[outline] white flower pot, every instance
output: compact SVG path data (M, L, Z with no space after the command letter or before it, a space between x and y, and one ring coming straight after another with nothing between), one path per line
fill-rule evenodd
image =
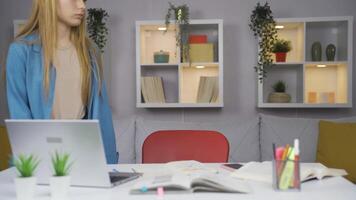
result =
M60 177L51 177L50 180L50 188L52 200L60 199L64 199L67 197L69 188L70 186L70 176L62 176Z
M16 178L15 179L15 184L16 190L17 200L32 200L34 196L35 192L36 181L37 181L36 177L18 177Z

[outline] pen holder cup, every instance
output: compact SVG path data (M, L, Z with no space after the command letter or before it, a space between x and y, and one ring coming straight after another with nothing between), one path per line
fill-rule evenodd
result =
M299 161L291 160L288 159L284 160L272 160L273 187L275 190L282 191L288 191L293 190L300 191L301 187L300 186L300 165Z

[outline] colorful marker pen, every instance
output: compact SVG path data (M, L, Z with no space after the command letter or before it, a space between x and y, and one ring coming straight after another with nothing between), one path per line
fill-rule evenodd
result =
M295 164L294 171L294 181L293 186L296 188L300 189L299 167L299 158L300 160L299 156L300 152L299 145L299 139L295 139L294 142L294 160Z

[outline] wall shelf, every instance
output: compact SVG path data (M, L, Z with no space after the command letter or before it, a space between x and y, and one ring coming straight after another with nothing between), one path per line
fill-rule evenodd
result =
M353 17L324 17L322 18L284 18L276 19L277 25L283 25L284 29L278 29L278 38L290 40L292 44L292 51L287 54L286 62L277 62L272 68L266 68L267 76L262 83L258 81L258 107L263 108L347 108L352 107L352 65ZM274 103L268 102L268 95L273 92L272 85L280 80L284 81L287 86L286 92L292 97L290 103ZM322 57L321 61L312 61L311 50L312 44L317 41L322 44ZM325 51L327 44L333 44L337 47L334 61L327 61Z
M219 103L198 103L200 104L194 103L163 103L165 104L159 103L141 103L137 104L138 109L139 108L219 108L223 107L223 104Z
M137 100L136 106L140 108L198 108L202 107L209 108L218 108L223 107L223 21L218 19L207 20L191 20L189 27L189 35L207 35L207 44L211 45L210 52L213 52L211 60L204 62L193 62L189 63L182 59L182 52L176 47L175 30L179 28L172 23L165 34L162 30L165 26L165 21L136 21L136 90ZM165 102L159 103L150 101L146 102L148 98L143 96L142 87L147 89L141 80L144 77L159 77L162 81L164 90ZM161 50L169 53L169 59L168 63L154 63L154 53ZM214 91L214 94L209 94L212 98L205 98L207 93L202 93L202 83L205 77L207 77L209 84L205 84L205 91ZM214 80L209 80L212 76Z

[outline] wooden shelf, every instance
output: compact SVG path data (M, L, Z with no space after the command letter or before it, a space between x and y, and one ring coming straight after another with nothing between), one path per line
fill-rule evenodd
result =
M159 103L138 103L137 106L139 108L219 108L223 107L223 103L163 103L165 104Z
M194 67L198 66L211 67L219 67L219 63L218 62L208 63L196 63L192 62L194 63L181 63L180 65L184 67Z
M180 64L176 64L162 63L156 63L152 64L142 64L141 67L153 67L157 66L158 67L163 67L161 66L166 67L178 67L179 65Z
M262 108L348 108L352 107L352 104L315 104L297 103L262 103L257 107Z
M274 62L273 64L282 66L283 65L302 65L305 63L303 62Z

